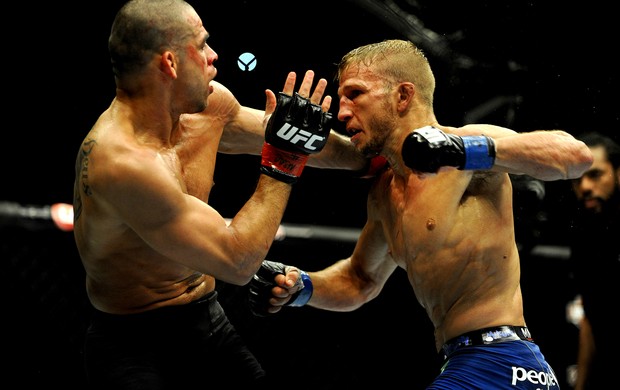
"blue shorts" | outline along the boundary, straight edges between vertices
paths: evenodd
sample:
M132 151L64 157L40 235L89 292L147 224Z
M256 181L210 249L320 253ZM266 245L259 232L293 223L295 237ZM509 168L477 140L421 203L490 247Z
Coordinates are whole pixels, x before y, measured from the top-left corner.
M512 338L478 342L470 345L452 343L449 353L439 375L427 389L477 389L512 389L529 389L533 390L554 389L560 389L558 381L552 368L546 361L538 346L532 341L523 337L510 337Z

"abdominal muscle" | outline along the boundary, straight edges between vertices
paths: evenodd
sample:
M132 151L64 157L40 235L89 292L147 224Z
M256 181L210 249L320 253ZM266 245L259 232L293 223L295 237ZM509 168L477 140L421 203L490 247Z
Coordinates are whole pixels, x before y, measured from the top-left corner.
M425 309L434 326L436 345L438 351L445 342L464 333L488 327L503 325L525 326L523 315L521 292L519 282L519 269L513 266L519 262L514 254L507 257L496 255L478 255L475 249L471 252L462 252L454 248L450 250L441 250L430 257L424 254L419 255L416 259L408 262L407 269L408 277L419 302Z
M466 173L453 171L423 181L413 176L406 181L396 179L384 188L391 201L376 204L392 206L381 207L382 220L394 228L384 229L391 234L388 239L392 256L399 265L406 270L418 301L425 309L435 328L436 347L438 351L447 340L467 332L491 326L506 325L524 325L520 280L519 256L515 242L512 214L512 196L510 184L500 180L486 182L491 183L493 196L489 196L480 190L475 196L470 191L470 177Z
M127 314L138 313L162 307L186 304L199 299L215 289L215 279L211 276L194 271L184 266L168 260L158 259L152 259L148 261L139 261L127 259L117 258L97 261L99 265L107 270L98 273L92 266L88 273L86 288L89 298L94 307L101 311L113 314ZM116 266L108 263L117 262ZM112 273L108 270L117 270Z

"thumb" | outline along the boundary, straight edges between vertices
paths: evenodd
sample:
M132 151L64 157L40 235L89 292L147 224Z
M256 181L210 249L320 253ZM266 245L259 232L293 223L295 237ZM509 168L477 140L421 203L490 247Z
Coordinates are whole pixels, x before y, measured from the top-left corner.
M303 281L301 277L301 272L297 267L287 266L285 270L286 274L285 286L289 289L289 293L293 294L298 291L304 288Z
M266 117L272 114L275 110L277 103L276 97L272 90L267 89L265 92L266 97L265 114Z

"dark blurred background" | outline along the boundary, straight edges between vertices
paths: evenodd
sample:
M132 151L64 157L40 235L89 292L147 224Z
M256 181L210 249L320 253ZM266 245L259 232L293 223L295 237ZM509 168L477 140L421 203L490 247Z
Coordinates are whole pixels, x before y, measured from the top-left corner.
M437 78L435 111L441 124L492 123L521 131L558 128L576 135L585 130L600 130L619 141L618 78L614 52L617 35L609 3L596 0L576 5L557 0L538 1L356 0L316 0L311 2L230 0L220 2L191 0L211 35L208 43L219 55L217 80L229 87L244 105L263 108L265 89L279 90L289 70L303 74L307 68L332 81L339 58L356 46L389 38L409 38L426 51ZM124 1L16 3L4 13L5 78L3 180L0 202L36 207L71 202L75 155L82 138L115 95L107 50L107 38L115 13ZM300 374L299 380L310 388L350 388L367 383L410 383L410 388L424 388L437 372L432 326L416 300L403 272L397 272L380 297L354 313L331 313L305 308L285 312L277 318L257 319L249 315L243 301L243 288L220 284L221 298L231 317L269 370ZM45 224L26 224L0 215L2 259L0 269L6 306L2 321L5 338L5 373L26 388L57 385L83 387L81 364L81 339L89 308L84 291L83 271L70 234ZM571 276L566 263L565 234L568 210L572 204L568 182L538 183L515 177L515 208L517 236L522 253L522 281L528 325L562 382L575 359L576 327L566 322L565 305L572 297ZM283 223L327 234L292 234L274 244L269 257L314 271L350 254L354 243L350 238L337 238L338 232L358 230L365 220L365 198L368 182L354 177L350 172L308 169L294 190ZM220 156L216 170L216 182L210 203L226 217L232 217L253 191L258 171L258 156ZM237 56L250 51L258 58L253 72L242 72L237 66ZM297 353L290 354L291 340L298 345ZM336 96L336 84L330 84L330 95Z

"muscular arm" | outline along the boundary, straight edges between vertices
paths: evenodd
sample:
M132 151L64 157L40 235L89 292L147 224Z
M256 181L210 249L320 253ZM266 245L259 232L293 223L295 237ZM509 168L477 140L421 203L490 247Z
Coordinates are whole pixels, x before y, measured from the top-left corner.
M554 180L571 179L579 177L592 165L592 156L587 146L582 142L575 139L572 135L560 130L542 130L520 133L501 127L489 125L467 125L457 131L457 135L478 135L483 134L493 138L496 148L496 156L493 170L515 174L525 174L541 180L550 181Z
M234 284L242 285L248 282L268 252L281 220L292 187L265 175L260 176L255 192L229 224L218 212L204 202L183 192L177 181L158 156L146 157L140 161L132 160L114 165L115 183L108 181L106 186L99 191L114 206L121 219L154 250L169 259L195 270Z
M316 308L334 311L352 311L375 298L381 291L386 282L397 266L389 254L382 224L378 218L373 217L370 200L369 199L368 220L361 233L351 257L343 259L320 271L307 273L312 279L314 292L307 304Z
M363 229L352 256L346 259L341 260L318 272L307 272L313 281L314 291L308 305L317 308L334 311L352 311L373 299L379 294L386 282L397 266L388 254L387 247L382 231L381 223L369 221Z
M269 261L265 261L251 282L248 296L251 309L258 316L276 313L284 306L298 306L309 305L316 308L333 311L352 311L375 298L380 292L397 265L389 253L381 220L372 216L372 211L369 207L369 218L358 240L352 256L338 261L320 271L312 272L305 272L293 266ZM369 198L369 206L373 203Z
M173 266L172 262L231 283L242 285L247 283L258 269L273 242L291 192L290 179L302 173L295 160L287 161L295 169L290 172L278 171L280 160L266 167L262 161L261 174L255 192L228 225L222 216L206 203L209 191L201 188L212 183L207 163L202 173L192 169L191 148L185 147L187 142L194 140L192 132L204 118L190 122L187 139L171 146L135 141L133 127L117 125L123 120L109 121L115 126L100 124L100 131L93 131L93 139L88 161L84 160L81 179L91 184L89 196L97 200L97 207L90 203L99 234L85 234L80 241L81 254L95 253L98 259L117 258L121 255L136 263L148 259L154 273L167 274L162 278L174 278L176 274L188 273L187 268ZM285 159L295 155L295 151L289 151L290 144L281 143L282 150L270 145L270 156L281 156ZM266 113L271 114L284 100L277 101L274 92L267 90ZM302 109L285 119L296 125L306 114ZM269 124L269 131L289 123L281 116ZM302 97L310 92L309 83L303 83L299 90ZM314 91L311 98L320 102L322 93ZM123 129L129 129L126 139L122 139ZM217 142L212 142L210 152L214 153ZM324 110L328 110L330 101L320 106ZM284 93L292 96L292 85ZM321 130L308 127L309 132ZM108 212L101 213L100 208L106 208ZM209 162L204 158L201 163Z

